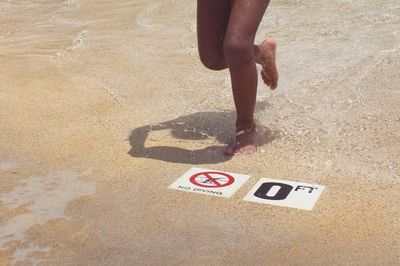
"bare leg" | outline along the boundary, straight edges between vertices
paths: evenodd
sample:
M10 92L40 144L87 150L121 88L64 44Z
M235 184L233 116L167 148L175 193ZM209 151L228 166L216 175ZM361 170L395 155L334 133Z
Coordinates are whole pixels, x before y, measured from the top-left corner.
M263 68L261 74L265 83L272 89L276 89L278 76L275 64L275 55L276 43L272 38L268 38L258 45L254 45L254 38L259 24L270 0L254 0L250 1L240 0L197 0L197 23L198 45L201 62L208 68L214 70L220 70L229 67L236 109L237 111L236 134L224 153L229 156L237 152L242 153L252 152L255 148L256 131L253 116L257 86L257 74L255 63L261 64Z
M223 44L231 10L231 0L197 0L197 26L198 48L201 62L208 68L214 70L219 70L226 69L227 65L223 49Z
M262 18L270 0L234 0L224 42L224 52L226 61L230 71L234 100L237 113L236 128L236 135L224 152L227 155L232 155L237 152L242 153L252 152L255 148L255 137L256 131L253 116L256 99L257 85L258 81L257 77L256 60L256 55L260 60L263 55L263 46L254 47L254 38Z

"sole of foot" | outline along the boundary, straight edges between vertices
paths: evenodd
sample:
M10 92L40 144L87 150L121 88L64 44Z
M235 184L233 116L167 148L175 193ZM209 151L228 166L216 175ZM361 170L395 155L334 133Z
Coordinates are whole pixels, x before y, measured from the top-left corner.
M261 75L266 85L270 87L272 90L277 89L279 76L276 64L276 49L277 45L275 39L268 37L262 43L258 45L260 52L260 57L258 62L262 67Z

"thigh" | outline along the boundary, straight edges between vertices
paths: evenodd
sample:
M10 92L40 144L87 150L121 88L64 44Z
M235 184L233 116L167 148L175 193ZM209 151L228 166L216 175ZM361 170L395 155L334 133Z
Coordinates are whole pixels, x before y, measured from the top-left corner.
M223 42L229 19L231 7L231 0L197 0L197 30L199 54L201 59L206 61L219 59L223 59Z
M269 0L232 0L233 4L232 5L230 17L226 33L225 38L227 42L240 43L244 43L252 47L253 47L255 36L260 23L269 3Z

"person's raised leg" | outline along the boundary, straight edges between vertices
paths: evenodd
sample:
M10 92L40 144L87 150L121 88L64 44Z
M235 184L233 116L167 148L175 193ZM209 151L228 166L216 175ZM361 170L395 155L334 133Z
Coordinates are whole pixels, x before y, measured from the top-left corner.
M257 30L263 16L268 6L269 0L234 0L232 5L230 17L227 30L224 41L224 52L226 61L229 68L235 105L237 114L236 125L236 133L233 139L224 151L225 155L232 155L236 153L248 153L255 150L255 146L256 130L253 116L256 99L258 77L257 79L256 58L260 58L263 52L261 48L254 46L254 41Z
M231 8L231 0L197 0L197 26L198 48L201 62L208 68L214 70L221 70L227 68L227 64L225 58L223 50L223 43L229 19Z

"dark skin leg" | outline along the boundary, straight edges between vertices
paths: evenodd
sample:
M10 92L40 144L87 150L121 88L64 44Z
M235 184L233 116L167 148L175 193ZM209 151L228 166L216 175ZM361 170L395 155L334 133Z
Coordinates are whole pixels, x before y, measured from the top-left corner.
M202 63L207 67L214 70L229 68L235 105L237 113L236 134L232 141L225 150L225 155L232 155L237 152L244 153L251 152L255 147L255 127L253 117L257 88L257 74L256 63L262 64L263 70L261 74L266 84L273 90L277 87L278 76L275 64L275 53L276 43L272 38L268 38L259 45L254 45L254 37L270 0L198 0L198 12L197 16L199 52Z
M206 67L212 70L221 70L227 68L227 64L225 58L223 50L223 43L230 16L231 6L231 0L197 0L197 26L198 48L201 61Z

